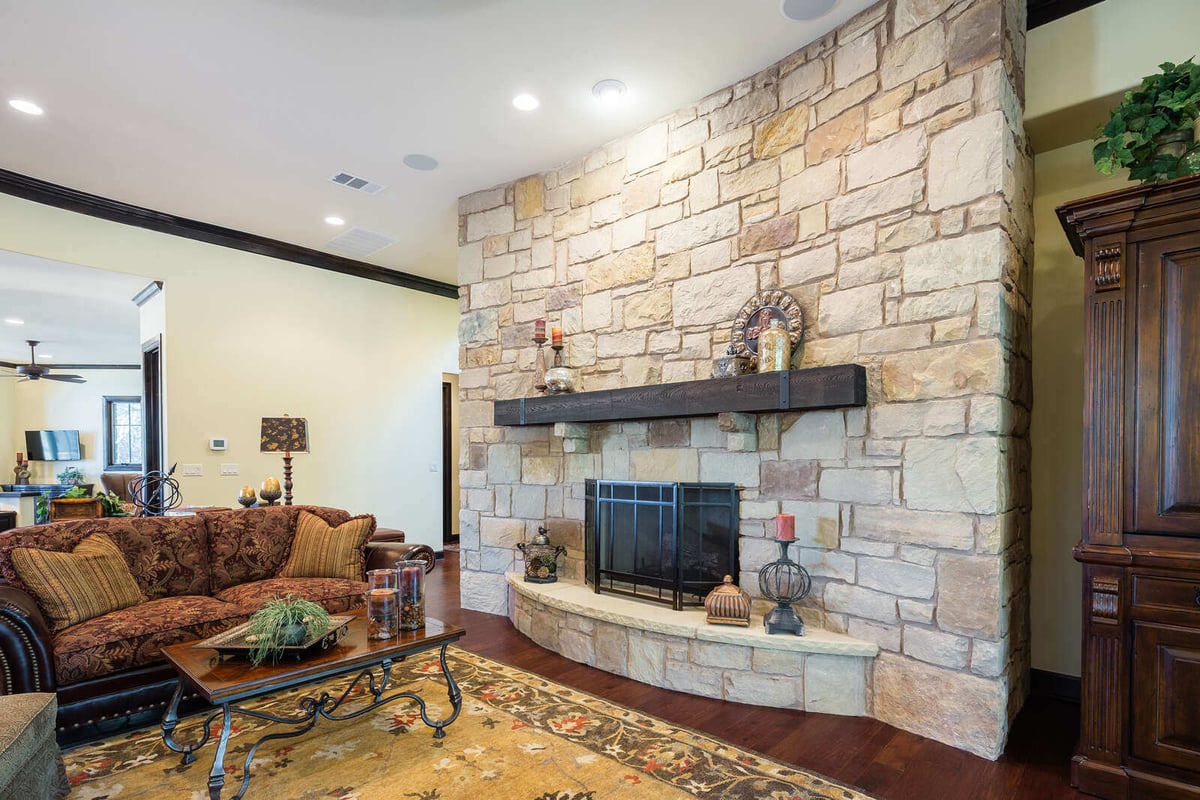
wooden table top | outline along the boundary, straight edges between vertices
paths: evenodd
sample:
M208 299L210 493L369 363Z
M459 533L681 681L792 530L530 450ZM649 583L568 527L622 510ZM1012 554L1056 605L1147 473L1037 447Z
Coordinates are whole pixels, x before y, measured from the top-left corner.
M318 650L297 660L285 660L273 665L268 661L256 667L242 657L220 659L214 649L193 647L193 643L183 643L162 648L164 656L176 669L210 704L219 705L319 680L326 677L379 664L386 659L395 659L458 640L466 633L463 628L427 617L425 628L417 631L403 631L391 640L367 640L365 613L360 609L355 611L346 636L328 650Z

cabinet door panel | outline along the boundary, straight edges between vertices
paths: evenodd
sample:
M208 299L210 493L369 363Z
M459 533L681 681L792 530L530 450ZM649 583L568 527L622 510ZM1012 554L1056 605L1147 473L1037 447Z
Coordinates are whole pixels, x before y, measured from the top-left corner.
M1136 465L1135 530L1200 536L1200 249L1174 250L1169 241L1143 244L1138 257L1137 342Z
M1195 712L1200 706L1200 631L1134 622L1132 683L1133 689L1132 715L1133 727L1131 751L1135 756L1156 762L1193 770L1200 769L1200 715Z

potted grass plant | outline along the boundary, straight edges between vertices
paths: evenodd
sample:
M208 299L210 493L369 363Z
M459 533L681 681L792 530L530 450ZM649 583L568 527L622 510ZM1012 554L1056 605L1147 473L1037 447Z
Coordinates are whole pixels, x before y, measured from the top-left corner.
M289 597L272 599L250 617L246 638L253 646L249 653L250 660L256 667L269 657L272 662L278 661L283 652L282 648L301 644L309 638L327 632L330 626L330 614L315 602Z
M1121 103L1113 109L1109 120L1097 135L1093 153L1094 164L1102 174L1111 174L1128 167L1130 179L1146 183L1180 177L1200 172L1200 138L1196 131L1200 114L1200 66L1189 59L1179 64L1167 62L1160 65L1160 72L1144 78L1140 86L1126 93Z

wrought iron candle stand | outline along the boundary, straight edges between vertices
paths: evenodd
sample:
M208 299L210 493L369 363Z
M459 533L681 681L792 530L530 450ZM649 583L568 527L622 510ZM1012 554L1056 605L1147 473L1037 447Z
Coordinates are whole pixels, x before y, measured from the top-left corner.
M780 558L762 567L759 572L759 586L761 594L777 604L764 618L764 626L768 634L788 633L803 636L804 624L795 611L792 604L806 597L811 589L811 579L806 569L788 557L788 547L794 541L777 539L780 549Z
M531 338L537 345L537 350L535 358L535 365L533 381L533 386L536 391L541 394L545 394L547 390L546 379L546 370L543 347L547 339L545 332L544 326L535 328L535 335Z

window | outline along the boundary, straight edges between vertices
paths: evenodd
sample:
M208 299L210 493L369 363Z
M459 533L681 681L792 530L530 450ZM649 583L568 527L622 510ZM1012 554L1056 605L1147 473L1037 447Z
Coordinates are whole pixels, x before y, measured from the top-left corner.
M143 462L143 434L142 405L140 397L113 397L105 396L104 401L105 441L105 470L141 470Z

